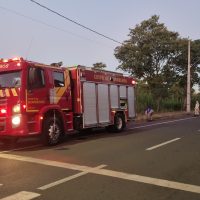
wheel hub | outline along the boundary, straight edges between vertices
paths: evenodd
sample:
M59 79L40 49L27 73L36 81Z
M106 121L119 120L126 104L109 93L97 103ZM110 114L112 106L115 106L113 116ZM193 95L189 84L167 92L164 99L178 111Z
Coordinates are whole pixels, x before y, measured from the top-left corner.
M56 124L52 124L49 129L49 134L50 138L53 142L57 142L58 139L60 135L60 130L58 125Z

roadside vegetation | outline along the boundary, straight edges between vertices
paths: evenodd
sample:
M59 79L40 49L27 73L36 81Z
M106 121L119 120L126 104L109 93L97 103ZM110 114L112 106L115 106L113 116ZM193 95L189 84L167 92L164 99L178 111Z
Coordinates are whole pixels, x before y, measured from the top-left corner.
M159 104L159 109L157 109L157 103L154 99L154 97L152 93L151 94L151 89L147 86L149 85L140 82L137 84L136 95L136 105L137 113L139 113L144 114L145 108L146 110L147 105L151 105L152 108L157 112L161 112L161 113L165 112L169 112L186 111L186 100L185 95L186 97L185 91L178 88L177 87L177 91L169 91L165 98L161 99L160 103ZM198 100L200 103L200 93L195 93L194 89L193 91L192 89L191 104L191 110L193 110L195 105L195 102ZM155 88L152 90L156 90L156 88Z
M127 40L123 42L121 46L116 47L115 52L115 56L118 60L120 64L118 68L136 78L137 82L137 113L143 113L147 105L151 105L156 112L183 111L186 109L186 98L187 78L188 56L188 38L181 37L178 32L170 31L164 24L159 22L159 16L155 15L149 19L143 21L134 28L130 30ZM199 75L200 71L200 39L198 40L191 40L191 86L192 88L195 84L198 88L200 84L200 79ZM193 110L195 101L200 99L200 95L193 90L191 91L192 97L191 107Z

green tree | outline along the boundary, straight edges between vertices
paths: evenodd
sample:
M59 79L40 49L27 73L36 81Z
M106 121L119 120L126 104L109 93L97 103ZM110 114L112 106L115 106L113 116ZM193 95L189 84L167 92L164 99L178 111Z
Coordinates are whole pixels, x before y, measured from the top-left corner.
M98 63L93 64L93 69L97 69L102 70L106 68L107 67L106 64L105 64L101 62L96 62Z
M119 60L120 64L117 68L127 72L128 72L132 75L144 81L148 84L154 99L156 100L157 110L161 109L160 108L160 103L163 98L169 97L170 88L175 84L179 83L178 84L183 87L186 85L184 81L186 80L187 64L187 46L186 39L182 39L177 32L173 32L168 30L164 24L159 22L159 16L155 15L149 19L142 22L133 29L130 29L129 35L130 39L126 41L120 46L116 47L115 52L115 57ZM199 40L192 43L194 58L200 53L199 44ZM197 68L193 68L192 71L193 78L192 84L199 82L197 72ZM196 66L198 63L196 59Z
M176 72L176 78L174 83L172 84L175 85L176 85L176 89L182 91L182 102L184 102L183 108L186 108L186 101L187 79L188 59L188 39L184 38L178 41L178 44L176 48L178 53L177 52L177 56L173 59L174 68ZM191 84L192 88L195 84L199 86L200 86L200 79L199 75L200 71L199 65L200 61L200 40L193 40L195 41L191 41ZM179 100L180 99L180 95L178 95ZM195 90L192 90L192 92L195 92Z
M187 78L188 59L188 39L181 39L183 40L179 40L177 51L179 51L179 55L173 60L174 66L175 66L178 73L177 80L179 81L180 85L180 87L182 87L186 86ZM199 76L200 70L199 66L200 62L200 40L193 40L195 41L191 41L191 83L192 87L194 84L200 85L200 80Z

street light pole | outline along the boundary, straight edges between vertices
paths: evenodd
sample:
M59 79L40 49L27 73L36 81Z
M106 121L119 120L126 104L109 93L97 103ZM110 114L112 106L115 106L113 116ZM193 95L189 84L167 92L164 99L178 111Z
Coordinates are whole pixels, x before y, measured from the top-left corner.
M190 70L191 66L190 61L191 63L190 47L190 41L188 38L188 63L187 78L187 101L186 106L187 104L186 111L188 113L192 112L191 111L191 75Z

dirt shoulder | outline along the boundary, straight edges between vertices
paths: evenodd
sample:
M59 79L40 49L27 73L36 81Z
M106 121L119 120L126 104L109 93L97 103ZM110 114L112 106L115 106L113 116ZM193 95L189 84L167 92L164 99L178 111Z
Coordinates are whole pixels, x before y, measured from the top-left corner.
M171 119L183 117L190 116L194 115L193 114L193 112L187 113L189 112L184 111L181 111L177 112L170 112L156 113L156 111L153 115L153 120L160 119ZM146 121L146 117L145 114L138 114L135 120L135 121L139 123L140 122Z

